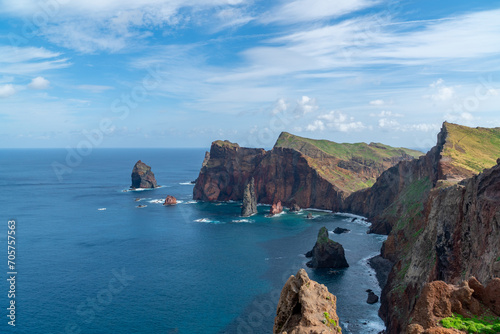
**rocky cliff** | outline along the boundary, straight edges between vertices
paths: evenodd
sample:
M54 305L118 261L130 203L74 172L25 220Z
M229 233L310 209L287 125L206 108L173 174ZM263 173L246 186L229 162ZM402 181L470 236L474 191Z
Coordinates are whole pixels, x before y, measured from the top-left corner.
M371 228L372 233L388 234L394 226L399 228L421 213L429 192L432 188L450 186L481 172L486 168L492 167L500 153L500 128L471 128L450 123L444 122L441 130L438 135L437 144L425 155L411 161L403 161L383 172L372 187L351 194L344 202L343 211L355 213L369 217L373 224Z
M274 334L312 334L341 333L341 329L339 325L339 319L336 312L336 296L330 293L325 286L310 279L304 269L300 269L295 276L292 275L287 281L282 289L277 309L273 331Z
M157 187L157 183L154 175L152 171L151 172L151 167L147 165L140 160L134 165L131 176L132 182L131 189L142 188L153 188Z
M394 266L382 294L380 314L385 321L389 333L402 333L407 327L411 312L416 312L415 307L426 283L438 280L454 284L474 275L481 283L486 284L496 276L500 276L500 165L496 165L480 174L450 186L437 185L430 189L422 204L408 215L398 220L383 247L383 255L395 262Z
M287 206L296 204L300 207L311 207L335 210L340 209L343 199L352 192L372 185L382 171L402 160L409 160L421 154L420 152L386 146L381 144L339 144L323 140L313 140L296 136L286 133L282 133L271 151L261 149L243 148L236 144L225 141L216 141L212 143L209 157L202 167L193 191L193 198L197 200L212 201L242 200L244 187L250 177L254 177L257 200L261 203L272 204L280 201Z

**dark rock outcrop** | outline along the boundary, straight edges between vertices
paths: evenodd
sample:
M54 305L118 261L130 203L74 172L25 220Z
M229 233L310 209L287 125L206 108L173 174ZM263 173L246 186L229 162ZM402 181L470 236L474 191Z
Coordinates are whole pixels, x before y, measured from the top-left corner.
M274 334L312 334L341 333L341 329L339 325L339 318L336 312L336 296L330 293L325 286L310 279L304 269L300 269L295 276L292 275L285 284L281 292L276 314L273 331Z
M280 213L283 212L283 207L281 203L281 201L276 202L278 203L273 203L270 209L270 216L275 215Z
M157 183L155 177L152 171L151 172L151 167L147 165L140 160L134 165L134 167L131 175L132 181L131 189L144 188L157 188Z
M163 204L164 205L175 205L177 204L177 200L174 196L168 195L165 200Z
M349 266L345 258L345 254L342 245L330 239L328 235L328 231L326 227L322 227L319 232L316 243L311 251L306 253L306 257L312 257L311 261L309 261L306 265L312 268L345 268Z
M291 212L299 212L301 209L299 205L295 203L293 204L292 204L289 210Z
M253 176L250 180L245 186L243 197L242 209L241 216L246 217L253 215L257 213L257 201L254 186L254 180Z
M371 290L367 290L368 294L367 299L367 303L370 304L374 304L378 302L379 301L379 297Z
M309 212L306 217L308 219L313 219L313 217L312 213Z
M333 230L333 233L337 234L341 234L350 232L350 230L345 228L337 227Z

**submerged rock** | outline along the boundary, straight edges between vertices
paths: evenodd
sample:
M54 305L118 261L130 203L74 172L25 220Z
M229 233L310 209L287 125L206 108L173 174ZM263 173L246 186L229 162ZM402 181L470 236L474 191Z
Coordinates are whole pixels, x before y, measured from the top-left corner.
M142 188L154 188L158 187L155 177L152 171L151 172L151 167L147 165L140 160L134 165L134 167L131 176L132 182L131 189Z
M336 312L336 296L330 293L325 286L310 279L304 269L300 269L295 276L292 275L285 284L281 292L276 314L273 331L274 334L298 334L331 333L341 333L341 329L339 325L339 318Z
M165 200L163 204L164 205L176 205L177 203L177 201L175 197L170 195L168 195Z
M344 250L341 244L329 239L327 227L322 227L319 232L316 243L311 251L305 253L306 257L312 257L311 262L310 260L306 265L312 268L344 268L349 266L345 258Z
M255 190L254 181L254 180L253 176L245 186L243 197L243 202L241 216L246 217L253 215L257 213L257 200Z
M333 231L333 233L338 234L347 233L351 231L348 229L343 228L339 227L336 227Z
M281 203L281 201L277 201L279 202L273 204L271 207L270 211L270 215L273 215L281 213L283 211L283 207Z

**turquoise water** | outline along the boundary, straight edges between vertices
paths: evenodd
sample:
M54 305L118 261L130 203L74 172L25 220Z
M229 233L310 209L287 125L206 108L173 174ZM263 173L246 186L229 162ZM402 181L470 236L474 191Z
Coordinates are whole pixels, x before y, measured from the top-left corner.
M192 186L188 183L196 178L204 156L204 149L99 149L86 156L59 180L52 167L53 162L65 163L66 150L0 150L2 221L0 232L1 270L7 279L7 220L16 219L16 327L7 326L8 287L6 279L0 285L1 316L0 333L271 333L277 298L285 280L308 262L302 254L311 249L321 225L333 230L337 225L351 229L351 233L330 237L343 244L350 267L338 272L308 270L310 277L326 285L338 298L338 311L345 333L376 333L384 327L377 315L378 305L366 305L366 288L380 293L374 274L366 264L366 259L377 254L384 237L366 234L367 226L359 219L352 222L352 217L313 211L314 219L306 220L307 210L298 214L288 213L270 218L264 216L269 207L259 206L259 215L241 220L239 203L207 204L192 201ZM139 158L150 165L161 188L146 191L124 192L130 185L130 174L133 166ZM174 195L180 202L177 206L164 207L161 203L167 195Z

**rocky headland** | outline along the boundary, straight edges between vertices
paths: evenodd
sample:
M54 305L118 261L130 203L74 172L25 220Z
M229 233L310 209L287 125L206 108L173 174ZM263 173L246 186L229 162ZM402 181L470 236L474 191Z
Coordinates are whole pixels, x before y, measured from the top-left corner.
M302 208L314 207L320 209L339 210L342 206L342 200L354 191L371 186L383 171L403 160L412 160L422 154L421 152L372 143L340 144L324 140L312 140L282 132L272 150L241 147L237 144L221 140L213 142L209 153L206 157L193 190L193 199L205 201L242 201L245 186L252 176L254 179L257 202L271 205L280 201L285 206L290 207L294 204Z
M330 293L326 287L310 279L304 269L300 269L295 276L292 275L287 281L282 289L277 308L273 331L274 334L314 334L341 333L340 323L336 311L336 296Z
M150 166L147 165L140 160L134 165L131 176L132 181L130 189L145 188L154 188L158 187L157 182L153 173Z

